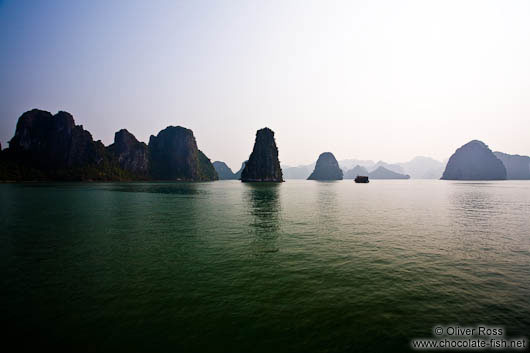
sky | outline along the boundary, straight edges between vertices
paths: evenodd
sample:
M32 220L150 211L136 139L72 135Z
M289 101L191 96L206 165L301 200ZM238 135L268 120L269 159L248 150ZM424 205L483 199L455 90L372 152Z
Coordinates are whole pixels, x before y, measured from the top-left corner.
M100 0L86 1L54 1L0 0L0 141L4 149L13 135L18 117L34 107L52 112L66 110L98 140L110 145L116 131L125 127L141 141L148 142L149 136L172 124L193 129L199 148L212 160L223 160L235 171L251 153L256 130L266 126L274 130L282 164L295 165L313 163L321 152L330 151L339 159L353 158L403 162L419 155L445 160L460 146L473 139L483 140L492 149L514 154L530 155L530 1L450 1L377 1L264 1L177 1Z

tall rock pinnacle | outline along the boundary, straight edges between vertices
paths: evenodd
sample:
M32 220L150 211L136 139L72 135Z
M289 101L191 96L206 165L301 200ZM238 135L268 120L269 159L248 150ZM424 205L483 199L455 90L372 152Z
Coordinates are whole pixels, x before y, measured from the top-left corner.
M249 159L244 168L241 175L241 181L246 182L283 182L283 177L278 156L278 151L274 137L274 132L268 128L264 128L257 131L254 147Z

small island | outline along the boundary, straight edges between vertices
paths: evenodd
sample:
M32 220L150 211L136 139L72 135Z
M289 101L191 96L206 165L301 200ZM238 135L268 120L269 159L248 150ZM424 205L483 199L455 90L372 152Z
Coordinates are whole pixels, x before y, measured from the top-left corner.
M319 156L315 166L314 170L307 180L343 180L343 172L340 168L338 163L334 155L330 152L324 152Z

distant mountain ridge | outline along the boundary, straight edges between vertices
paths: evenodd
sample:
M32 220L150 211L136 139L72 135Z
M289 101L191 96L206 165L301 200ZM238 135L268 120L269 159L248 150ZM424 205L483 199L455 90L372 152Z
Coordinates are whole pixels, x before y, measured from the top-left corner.
M407 162L399 163L389 163L382 161L375 162L370 160L347 159L338 161L339 167L343 170L345 179L352 179L351 175L357 173L357 171L350 171L354 168L361 167L366 170L366 176L370 172L375 171L378 167L382 166L386 169L399 174L408 175L412 178L419 179L439 179L442 175L445 165L444 163L429 157L418 156ZM315 167L315 163L297 166L282 166L285 179L307 179Z
M220 161L215 161L212 163L219 177L219 180L230 180L237 179L236 174L232 172L232 171L224 162Z
M294 167L286 166L282 166L282 168L283 174L285 179L304 179L304 180L308 178L314 168L314 164L310 165L305 165Z
M356 165L355 167L347 171L344 175L344 179L354 179L358 176L369 176L369 173L367 169L366 168L359 165Z
M382 166L379 166L378 168L368 174L369 178L372 179L410 179L410 176L405 174L397 173Z

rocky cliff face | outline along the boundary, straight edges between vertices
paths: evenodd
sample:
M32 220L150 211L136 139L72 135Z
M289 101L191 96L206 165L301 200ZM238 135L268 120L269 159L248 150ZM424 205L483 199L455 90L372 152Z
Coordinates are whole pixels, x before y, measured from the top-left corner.
M359 165L358 165L353 168L347 171L344 175L344 179L354 179L358 176L368 176L368 174L369 174L367 169Z
M55 115L45 111L35 109L25 113L19 118L14 136L9 143L10 152L17 155L38 169L53 170L81 167L88 165L98 165L103 162L105 153L104 145L99 141L93 141L91 134L80 126L76 126L72 115L66 112L59 112Z
M316 163L315 168L311 175L308 178L308 180L343 180L343 173L339 166L338 162L332 153L328 152L323 152L319 157Z
M224 162L220 161L216 161L212 163L218 175L220 180L229 180L236 179L236 175L232 171Z
M494 154L497 158L501 160L506 169L507 173L507 179L522 180L530 180L530 157L517 155L512 155L500 152L494 152Z
M450 158L441 179L448 180L504 180L507 176L506 169L501 160L496 157L486 144L478 140L474 140L458 148Z
M253 150L241 174L241 180L244 182L283 182L283 176L278 156L278 151L274 137L274 132L268 128L264 128L257 131Z
M122 180L131 178L107 153L105 148L101 141L94 141L90 133L81 126L75 125L72 115L66 112L59 112L54 115L45 111L34 109L23 114L18 120L14 136L9 143L9 148L2 152L2 162L0 166L0 179L5 180L102 180Z
M156 180L206 181L218 179L217 173L210 161L198 148L192 131L188 129L178 126L171 126L159 132L157 136L151 136L148 147L149 149L150 169L151 177Z
M107 147L107 151L117 160L120 167L126 171L139 175L147 177L149 173L149 158L148 149L146 144L137 140L134 135L133 135L125 129L123 129L115 133L114 143Z
M410 179L410 176L405 174L397 173L386 168L382 166L380 166L375 170L368 174L369 178L372 179Z
M141 180L152 179L200 181L217 179L217 174L209 159L198 149L192 131L181 127L170 127L160 132L157 137L152 136L149 147L139 141L126 130L121 130L116 133L114 143L106 148L100 141L93 141L91 134L80 126L75 125L72 115L63 111L53 115L45 111L35 109L25 113L19 118L14 136L10 142L10 147L0 152L0 180L97 180L101 181L118 180Z
M200 179L196 179L196 181L211 181L218 180L219 178L217 173L211 162L211 161L202 151L198 150L199 162L199 171Z

